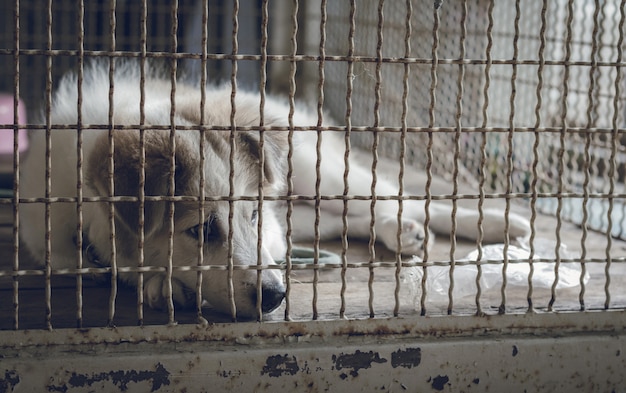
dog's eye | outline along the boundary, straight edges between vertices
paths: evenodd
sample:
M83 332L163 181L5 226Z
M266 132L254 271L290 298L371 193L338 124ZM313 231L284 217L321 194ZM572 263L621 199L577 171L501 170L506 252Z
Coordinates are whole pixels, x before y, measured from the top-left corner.
M186 231L188 235L192 237L197 240L200 238L200 229L202 226L203 235L205 243L206 242L218 239L219 237L219 230L215 221L213 217L210 218L202 224L200 224L190 228Z
M254 210L253 211L251 217L251 221L254 225L257 221L258 217L258 210L256 209Z

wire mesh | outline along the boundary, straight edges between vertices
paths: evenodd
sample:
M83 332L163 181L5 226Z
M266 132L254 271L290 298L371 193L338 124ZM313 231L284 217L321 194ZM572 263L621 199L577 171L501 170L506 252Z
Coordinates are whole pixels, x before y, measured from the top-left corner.
M55 328L55 279L69 275L75 281L73 316L76 326L94 325L86 293L92 290L84 276L107 277L106 321L94 324L111 326L127 320L128 309L121 299L127 290L117 282L126 273L136 274L132 315L134 324L175 324L177 320L205 323L204 272L226 272L230 321L239 319L233 278L242 271L256 271L255 306L258 321L275 318L263 314L262 276L264 270L280 270L285 275L286 297L280 318L286 321L444 313L477 313L572 309L571 297L579 309L624 307L623 252L619 252L626 227L623 144L625 130L623 80L624 2L506 1L449 2L422 13L413 1L295 2L281 10L264 1L254 8L249 2L80 2L78 8L66 1L42 1L0 5L10 31L0 35L0 65L4 71L0 88L13 94L13 120L0 128L13 129L12 196L1 200L0 208L11 207L12 265L0 268L0 278L10 278L12 325L1 328L19 329L24 315L22 278L43 278L45 329ZM208 251L200 225L194 265L178 267L174 260L177 207L189 201L197 205L197 218L206 218L205 202L228 203L226 265L205 265ZM177 135L198 133L200 166L204 168L206 133L228 134L229 193L215 196L205 189L212 173L201 173L197 196L176 193ZM177 91L190 80L206 86L220 80L230 86L230 111L228 124L212 124L207 112L207 92L202 88L197 105L201 117L196 125L179 121ZM18 132L27 129L46 132L46 182L44 194L24 197L20 192ZM89 125L83 120L85 65L95 59L108 59L108 121ZM115 121L116 66L129 57L141 65L138 124ZM136 196L116 194L115 177L116 135L137 129L139 137L139 190ZM108 195L94 196L86 192L84 136L94 130L108 133ZM107 205L111 264L93 267L86 263L85 206L96 203ZM168 132L170 148L167 194L146 194L146 130ZM43 267L28 266L20 240L20 208L33 204L44 204L46 234ZM57 195L53 191L54 134L68 128L76 131L75 195ZM75 268L57 268L52 258L53 207L69 203L75 210ZM265 194L266 134L275 131L289 134L286 158L286 191L278 196ZM255 264L242 266L234 262L235 210L244 201L257 205ZM238 134L245 131L258 135L258 185L251 195L236 194ZM154 202L167 203L167 264L152 267L146 240L145 207ZM146 121L147 87L151 77L149 67L164 59L169 97L169 124L153 125ZM286 251L284 265L263 265L264 250L264 207L282 204ZM136 265L119 266L117 206L135 202L139 207ZM316 134L314 193L297 194L292 179L297 162L298 134ZM51 117L54 90L68 70L77 74L76 124L56 124ZM295 206L303 201L314 208L312 260L304 265L293 260L294 248ZM411 201L423 203L424 249L420 259L402 254L402 220ZM505 222L501 258L485 260L483 250L486 209L490 202L499 202ZM334 194L322 194L324 142L337 133L342 162L340 190ZM332 266L320 258L325 246L323 205L335 201L341 203L341 233L333 244L341 262ZM383 250L379 244L377 205L390 201L397 205L396 249ZM509 257L516 240L509 237L509 217L513 211L523 211L532 222L527 257ZM176 308L174 300L177 273L195 272L193 317ZM164 274L165 320L148 309L143 288L154 273ZM238 96L251 90L259 92L258 124L237 124ZM458 237L458 209L468 206L479 211L475 242L463 243ZM450 203L450 233L436 239L429 231L433 203ZM281 125L271 125L264 112L271 93L287 95L288 114ZM356 226L352 211L358 201L369 204L367 244L351 238ZM370 172L369 194L357 195L348 177L358 161ZM574 292L561 292L560 279L565 267L579 266ZM536 286L538 264L548 262L554 274L546 291ZM433 306L435 267L444 267L444 300ZM522 296L512 287L510 272L519 265L527 266ZM21 122L17 115L19 97L27 103L30 119L38 118L36 107L43 107L42 121ZM310 125L295 121L302 101L311 102ZM497 301L486 282L491 264L498 268ZM398 187L395 195L379 194L377 183L391 179ZM550 253L537 249L535 240L550 235ZM406 185L418 171L424 180L419 189ZM466 266L475 266L469 281L457 280ZM553 227L542 231L544 215L554 215ZM461 257L469 248L478 252L470 261ZM568 222L582 227L578 232L565 232ZM469 288L470 304L458 293ZM580 249L574 253L563 251L566 244ZM592 245L596 231L604 243ZM592 271L602 266L601 277Z

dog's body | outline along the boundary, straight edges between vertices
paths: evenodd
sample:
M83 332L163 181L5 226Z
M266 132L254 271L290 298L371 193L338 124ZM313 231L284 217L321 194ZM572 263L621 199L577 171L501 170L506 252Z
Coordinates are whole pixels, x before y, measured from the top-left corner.
M204 116L200 111L201 89L180 83L176 85L174 114L171 109L171 85L169 80L149 76L145 82L145 100L142 119L139 70L137 66L120 65L114 75L113 111L109 111L109 67L93 67L86 71L82 88L82 125L145 125L145 187L140 182L140 131L133 129L113 130L114 178L110 179L110 135L108 129L84 129L82 133L83 175L82 197L109 197L112 181L115 196L147 196L144 209L136 202L114 202L115 251L111 246L110 206L106 203L83 202L84 264L110 266L113 253L117 266L138 266L141 227L144 233L144 264L148 266L167 266L171 256L173 266L198 265L200 237L203 232L203 265L227 265L231 253L233 265L273 265L275 260L284 258L286 253L284 225L274 211L277 202L264 201L262 215L257 212L260 181L264 197L285 195L288 144L287 131L265 131L261 150L258 131L237 131L232 140L230 131L177 130L173 135L167 127L156 130L149 126L193 126L201 125L231 127L231 87L207 89ZM397 243L397 201L377 201L375 207L375 230L377 238L389 248L409 255L421 253L424 239L424 204L418 201L405 201L400 247ZM77 197L77 130L71 128L51 130L51 162L50 197ZM76 268L78 222L76 205L72 203L51 203L50 260L55 268ZM316 194L316 132L294 132L293 194L311 196ZM341 195L344 191L344 144L332 133L324 133L321 144L320 195ZM20 196L24 198L44 197L45 193L46 139L43 129L31 132L31 148L22 166ZM27 203L20 206L21 238L36 259L44 260L46 251L44 204ZM233 270L233 292L238 317L251 317L257 315L257 268ZM77 83L75 77L66 77L55 94L49 124L78 124ZM203 272L202 297L218 311L230 313L232 309L226 269ZM343 200L322 200L319 231L322 240L341 237ZM237 92L233 123L240 127L258 127L260 122L259 95ZM262 312L269 312L279 306L284 296L282 276L277 269L264 269L262 275ZM348 237L370 238L371 202L351 200L349 204ZM295 205L292 221L294 240L312 239L314 235L315 210L312 201ZM144 293L150 307L163 307L168 296L165 273L145 273ZM197 272L174 270L173 275L173 299L185 305L197 285ZM350 195L371 195L371 172L351 160L348 181ZM485 242L502 241L505 230L504 213L489 209L484 215ZM264 126L288 126L289 107L269 98L264 105ZM444 204L433 203L430 208L430 228L440 234L451 230L450 208ZM173 240L170 245L170 202L150 199L150 196L182 195L211 197L203 204L203 218L197 201L175 202ZM476 237L478 212L458 209L456 235L468 238ZM519 216L509 215L509 234L513 237L527 235L529 223ZM299 126L317 125L317 116L297 110L293 116L293 124ZM397 195L397 186L379 178L376 185L376 196ZM258 216L262 217L261 259L259 263L257 224ZM252 197L230 203L212 197ZM233 154L234 176L230 181L231 142L235 147ZM131 283L136 282L135 274L125 273L120 278ZM172 141L175 146L175 163L171 161ZM262 151L264 168L259 167ZM199 192L202 178L204 195ZM174 164L176 176L170 176Z

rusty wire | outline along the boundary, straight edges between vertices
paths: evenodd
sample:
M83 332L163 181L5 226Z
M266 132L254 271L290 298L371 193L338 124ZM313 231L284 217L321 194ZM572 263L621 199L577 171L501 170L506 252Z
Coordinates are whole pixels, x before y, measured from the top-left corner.
M170 167L170 172L168 175L169 191L169 195L174 196L175 192L176 154L176 100L177 78L178 61L172 58L170 66L170 115L169 123L170 127L169 136L169 144L171 151L169 159ZM173 295L173 261L174 255L175 203L169 201L169 206L167 222L169 233L168 240L167 263L165 287L166 303L168 315L168 325L175 325L175 317ZM171 53L177 52L178 41L177 37L178 29L178 1L174 0L171 6L170 15L172 23L170 35L171 43Z
M72 268L56 268L49 271L50 276L64 276L106 274L111 272L111 267L88 268L84 267L80 269ZM187 272L220 271L227 271L228 267L224 265L206 265L200 266L190 265L172 266L173 271ZM0 277L42 276L46 276L47 271L39 269L21 269L17 271L7 270L0 270ZM378 268L397 268L396 262L377 262L361 261L355 260L346 264L346 268L367 268L371 266ZM130 266L120 266L116 268L119 273L139 273L166 272L167 268L162 266L145 266L141 268ZM305 270L342 269L342 265L321 263L304 263L292 265L292 270ZM401 267L408 267L449 266L449 259L433 259L427 262L423 261L402 261ZM261 266L251 265L235 265L232 270L282 270L283 266L275 265L265 265ZM606 258L586 258L585 263L606 265ZM501 265L502 259L489 259L480 261L480 265ZM560 259L562 264L579 264L582 260L578 257ZM520 259L510 259L508 264L528 264L532 259L522 258ZM468 266L477 265L476 261L460 261L456 261L456 266ZM544 258L534 257L531 262L554 262L554 258ZM612 263L626 263L626 257L612 257Z
M394 57L384 56L380 58L373 56L354 55L350 56L328 55L323 60L327 62L335 62L374 63L381 62L385 64L401 64L432 65L434 61L439 65L486 65L486 59L465 59L441 57L437 59L417 57ZM39 56L65 57L70 56L76 56L80 53L76 50L52 49L19 49L19 50L0 48L0 55ZM137 51L111 50L83 50L85 58L141 58L141 53ZM184 60L183 59L202 60L202 55L198 53L186 52L152 51L145 54L147 58L152 59ZM208 60L238 61L258 61L262 59L261 55L239 54L225 54L211 53L206 55ZM320 62L320 57L316 55L271 55L267 54L267 61L312 62ZM524 59L516 61L508 59L492 59L492 65L510 65L514 63L526 66L534 66L539 65L539 60L533 59ZM624 66L622 61L599 61L594 64L599 68ZM591 61L574 60L569 63L570 66L591 66ZM564 65L562 60L546 60L545 65L554 66Z
M565 50L563 77L563 90L561 106L561 123L564 130L560 133L558 155L558 178L557 193L561 194L563 190L565 166L565 138L567 127L567 123L569 87L570 69L567 63L570 59L571 55L572 37L573 5L569 1L567 9ZM554 268L555 278L551 287L551 297L548 304L548 311L552 311L556 298L556 288L559 277L559 270L561 255L561 248L562 240L561 238L562 218L561 214L563 206L563 200L558 196L556 213L557 223L555 231L556 240L555 251L556 260Z
M115 148L114 137L115 130L113 127L114 123L114 93L115 85L114 81L115 63L114 59L110 59L109 64L108 76L109 80L108 99L108 188L110 197L115 195L114 169L115 168L114 157ZM115 307L118 290L118 280L116 238L115 213L115 204L111 202L108 205L108 222L110 233L110 240L111 250L110 254L111 268L111 291L109 299L108 314L108 326L114 326ZM116 42L116 16L115 12L116 6L116 0L110 2L109 11L109 24L110 28L109 43L111 52L115 50Z
M428 115L429 119L428 126L432 129L435 125L435 113L437 80L438 51L439 41L439 25L440 19L438 10L434 8L433 13L434 23L432 33L433 39L431 52L432 60L430 72L431 82L429 89L430 99ZM430 221L430 204L432 200L431 188L433 177L432 169L433 163L433 136L432 132L428 132L428 139L426 152L427 156L427 162L425 170L427 175L427 179L425 187L425 207L424 232L425 230L423 261L426 262L429 260L429 251L428 247L430 239L430 233L428 229ZM420 315L426 315L426 306L427 290L426 285L428 277L428 272L425 266L422 275L421 286Z
M529 253L530 262L529 267L527 300L528 306L527 312L531 313L534 312L533 295L533 287L534 265L533 260L535 253L534 239L536 235L535 226L537 215L537 186L539 178L538 170L539 158L539 153L540 133L535 131L534 138L534 142L532 147L533 155L531 189L530 207L531 213L530 219L531 231L529 239L530 248ZM535 93L537 102L534 110L535 118L535 125L538 129L541 124L542 94L543 82L543 74L545 58L547 17L548 0L543 0L541 12L541 26L539 34L540 44L538 52L538 56L540 63L537 72L537 87Z
M76 241L76 257L77 269L81 269L83 265L83 255L82 251L83 243L83 149L82 109L83 99L82 94L83 76L83 64L84 58L82 52L84 44L84 4L82 0L79 2L78 21L79 30L78 39L79 53L77 71L77 89L78 93L77 98L77 144L76 148L77 158L76 169L77 173L76 196L77 200L76 207L77 218ZM76 310L77 328L81 328L83 323L83 302L82 275L76 275L76 299L77 305Z
M428 266L449 266L448 313L454 312L455 267L469 264L456 260L456 206L461 200L478 200L478 258L471 263L477 266L475 302L477 314L482 314L482 265L497 261L482 261L483 205L488 199L505 200L506 240L504 244L500 312L507 313L507 267L517 263L528 263L528 312L535 310L533 280L536 262L554 262L555 277L547 310L552 311L557 298L557 285L561 265L568 263L581 265L579 304L585 311L586 265L605 263L605 308L611 308L611 265L626 260L612 251L615 200L626 197L617 177L625 149L620 142L626 134L621 119L624 101L621 95L624 4L622 0L617 37L617 58L608 58L600 53L606 7L595 0L590 60L574 58L574 4L568 3L563 59L549 58L551 46L547 32L548 1L542 1L537 58L525 58L517 41L528 38L520 33L521 5L516 1L512 58L494 58L494 1L489 2L485 58L466 58L465 41L469 32L467 2L463 2L459 45L462 52L458 58L447 55L439 34L447 34L439 18L445 9L433 11L431 57L411 56L412 2L406 0L404 55L383 55L383 34L387 51L387 2L378 2L376 32L376 53L359 53L358 33L363 27L356 15L357 1L351 1L346 55L336 55L326 39L330 24L325 0L321 3L320 37L317 54L298 54L298 3L291 12L291 46L289 54L268 54L268 1L262 3L261 54L238 53L238 1L233 8L232 53L207 53L208 4L203 5L202 53L177 52L178 1L171 4L171 50L149 51L147 45L148 1L142 1L140 52L116 50L116 1L109 3L109 49L101 51L85 50L84 2L80 1L78 45L76 50L54 49L52 2L48 0L46 48L20 49L19 6L15 11L15 48L0 48L0 53L14 57L14 123L5 126L14 130L14 197L0 202L14 205L13 269L0 272L0 277L13 276L13 327L19 329L19 276L45 276L46 327L52 329L52 276L76 276L77 327L83 324L83 276L89 274L111 274L111 292L108 309L109 325L114 325L118 274L138 272L137 311L138 323L143 325L143 273L165 273L169 323L175 322L172 288L173 271L197 271L196 294L198 319L202 321L202 272L227 270L232 318L237 319L232 279L235 271L246 269L257 270L257 312L261 316L261 273L267 269L285 269L287 290L285 321L292 318L290 303L292 270L312 270L313 276L312 320L319 319L319 274L322 269L338 269L341 284L339 317L346 317L348 274L350 268L369 268L367 309L371 318L379 314L374 308L374 285L378 268L395 267L394 317L400 314L400 276L405 267L422 267L420 314L426 315ZM152 58L166 58L171 64L171 101L170 124L153 127L170 131L172 149L171 166L175 166L175 134L181 132L206 132L231 132L230 189L229 196L206 196L201 176L199 195L175 195L173 173L169 177L171 195L145 196L145 175L145 63ZM175 202L197 201L199 218L204 216L204 201L227 201L229 205L229 263L227 267L203 266L203 236L199 237L197 266L173 267L173 235L169 238L168 267L144 266L144 206L147 201L165 201L170 205L169 226L173 234ZM401 253L401 229L396 233L398 247L394 262L376 262L375 205L381 201L398 201L398 225L401 222L404 201L425 201L425 227L430 221L429 206L432 201L450 201L453 207L451 245L448 260L432 259L426 246L423 261L404 262ZM273 130L289 132L288 193L280 196L265 196L260 180L257 196L235 196L233 191L234 161L234 132L242 130L259 131L261 152L259 173L263 179L263 133ZM202 63L201 86L207 84L206 65L211 60L231 62L231 125L225 126L205 125L206 92L202 88L200 125L174 124L177 64L180 59L200 59ZM22 198L19 192L17 133L26 128L46 130L46 195L35 198ZM22 57L45 55L46 66L45 125L18 124L19 64ZM109 131L110 196L84 197L82 135L85 129L103 129ZM92 57L109 57L109 124L84 124L82 117L82 63ZM86 268L83 262L83 205L100 201L109 204L112 267ZM46 210L46 267L39 271L19 267L19 204L44 203ZM114 124L114 59L135 56L141 61L141 95L139 124ZM126 129L139 129L141 152L140 190L137 197L116 196L113 183L115 133ZM76 124L54 124L51 120L53 59L68 55L78 59L78 116ZM55 269L51 256L51 205L74 202L77 216L76 269ZM76 196L52 196L52 135L55 129L77 129ZM262 205L270 200L287 202L287 264L281 267L262 266ZM256 267L234 266L232 252L233 206L239 201L256 201L259 211ZM114 209L117 202L140 202L139 262L133 267L116 266ZM261 62L260 125L244 127L235 124L238 62L255 60ZM289 61L289 126L271 127L263 124L268 62ZM292 187L293 135L298 132L317 132L316 186L314 195L294 195ZM321 203L330 200L344 201L341 265L334 266L319 264ZM344 189L341 195L321 195L321 142L325 131L344 132ZM315 205L314 263L295 266L291 262L292 204L301 200ZM348 255L348 205L349 201L370 201L370 251L368 261L351 261ZM351 195L348 181L351 137L355 139L373 133L370 195ZM510 203L529 199L531 214L530 257L526 260L510 260L507 254ZM344 125L324 126L325 86L327 69L335 62L347 65ZM537 258L533 244L539 201L542 197L558 199L555 259ZM302 90L297 75L303 62L317 62L317 124L294 125L296 93ZM424 137L427 181L425 195L407 196L404 184L407 139L414 136ZM388 135L400 136L398 195L377 195L379 151L383 151L383 138ZM462 135L480 138L480 185L477 194L459 192ZM562 226L568 219L566 199L583 198L581 256L571 257L561 256ZM587 249L590 215L588 201L608 201L604 214L607 222L605 259L589 257ZM402 112L399 126L385 118L385 67L389 65L402 65ZM482 126L465 125L464 95L469 89L465 70L482 65ZM373 66L373 126L357 125L358 88L356 65ZM416 77L420 66L430 66L428 126L411 121L412 77ZM505 142L506 155L502 171L505 189L487 192L487 136L497 135ZM498 83L497 66L512 68L509 100L508 125L492 123L492 81ZM521 134L534 137L528 190L514 189L514 138ZM438 137L451 139L454 150L451 193L435 193L430 189L437 170ZM515 99L526 81L521 75L526 66L536 67L534 125L517 124L524 110ZM457 68L454 126L444 123L439 117L445 65ZM546 115L546 89L553 87L547 76L550 66L562 67L563 72L558 125ZM612 97L611 124L597 123L603 77L598 70L611 68L615 74L613 93L606 95ZM573 178L567 151L570 136L585 141L580 150L584 180L581 188L567 183ZM555 177L542 173L547 162L540 162L546 151L541 144L543 136L558 140ZM586 102L586 124L568 124L578 102ZM589 86L582 88L572 80L581 76L579 67L589 67ZM608 164L601 188L594 181L599 161ZM556 191L547 191L541 186L549 182L557 185ZM599 157L595 147L610 153L610 157ZM569 103L567 97L585 93L586 101L577 97ZM201 163L206 158L200 145ZM426 245L431 241L426 231Z
M510 131L507 136L506 171L505 177L506 179L506 195L512 194L513 153L513 142L515 127L515 120L516 110L515 103L517 87L516 88L518 67L514 64L512 65L511 86L511 92L509 100L510 111L508 120ZM509 216L511 209L509 197L505 198L504 220L505 224L504 243L502 254L503 254L502 279L501 292L501 303L499 307L499 313L503 314L506 313L506 289L508 281L507 273L509 258L508 252L510 244L509 232ZM521 17L520 2L517 0L515 4L514 34L513 41L513 59L516 60L519 55L519 22Z
M235 135L237 131L236 116L237 73L238 69L238 63L236 59L231 60L231 70L230 81L231 89L230 102L231 106L229 143L230 147L229 154L229 197L233 198L235 189L234 179L235 175L235 147L236 140ZM234 201L229 199L228 229L227 240L228 253L227 258L228 272L227 279L228 295L230 303L231 319L236 322L237 316L237 312L234 293L234 287L233 278L234 270L233 247L234 225L233 226L234 210ZM239 10L239 0L233 1L232 20L232 55L238 54Z
M484 218L485 184L486 180L486 158L487 135L483 132L481 136L480 151L480 167L479 190L479 197L478 206L479 218L477 224L478 229L477 244L478 251L476 259L477 263L476 286L475 305L476 303L476 315L483 315L482 307L480 301L482 293L482 287L480 281L482 277L482 268L479 262L483 257L483 249L482 245L484 234L484 230L483 226ZM486 129L488 122L489 92L493 42L493 34L494 20L493 16L494 0L490 0L488 11L487 44L485 54L487 61L484 72L485 78L485 82L483 90L482 127Z
M320 6L320 40L319 45L320 61L318 67L318 83L317 122L318 129L317 134L317 138L315 147L316 151L315 174L315 202L314 207L315 211L313 253L313 259L316 264L319 261L320 249L320 230L321 208L321 192L320 188L322 179L321 163L322 159L322 147L324 115L324 98L325 64L324 60L325 55L326 33L326 14L327 0L322 0ZM317 299L317 284L319 280L319 273L317 269L314 272L314 298Z
M268 33L268 20L269 16L268 9L268 1L264 0L261 9L262 18L261 23L261 49L260 78L259 97L260 95L259 112L259 166L258 170L259 180L257 190L258 194L257 211L257 265L262 267L263 243L263 213L264 195L265 139L264 128L265 122L265 108L267 76L267 55ZM257 274L256 287L257 285L257 314L260 322L262 319L262 272L260 269ZM203 74L207 67L203 64ZM203 50L206 51L206 44L203 44ZM203 30L207 26L203 24ZM200 85L205 86L206 82ZM204 136L201 140L204 141Z
M398 202L397 225L396 241L397 247L395 251L396 266L395 275L394 306L393 315L398 317L400 309L400 295L402 267L402 256L401 252L402 246L402 230L403 202L402 197L404 194L404 183L406 159L406 137L407 117L409 106L409 86L410 68L406 63L404 67L401 124L403 129L400 140L398 183L398 194L399 198ZM404 56L409 57L411 53L411 37L412 33L411 22L413 11L411 1L407 0L405 4L406 10L404 45Z
M52 92L52 56L46 57L46 88L45 97L46 153L45 162L46 160L45 173L46 178L45 195L48 199L51 195L51 170L52 165L51 158L52 138L50 126L51 122ZM51 331L52 328L51 282L51 221L50 217L51 205L49 202L45 204L45 293L46 313L45 317L46 323L46 328ZM52 45L52 0L48 1L46 25L47 33L47 49L51 49Z
M293 188L293 163L294 145L293 138L295 130L294 125L296 82L297 61L290 61L289 84L289 106L288 123L289 127L288 144L289 142L287 160L288 165L287 180L287 195L291 195L294 193ZM291 258L293 247L291 236L293 225L291 218L293 211L293 203L288 201L287 208L287 215L286 219L287 223L286 240L287 245L286 258L286 263L289 269L293 268ZM298 18L297 20L299 2L296 0L293 5L293 9L291 15L292 30L290 38L290 48L291 54L295 55L297 51ZM312 300L312 318L317 319L317 299L316 295L317 287L317 283L313 283L313 290L315 293ZM289 286L286 296L286 301L289 302L289 297L291 286ZM288 320L290 316L286 308L285 315L285 319Z
M605 299L604 308L609 309L611 302L611 295L610 291L611 277L610 271L613 261L613 257L610 251L612 243L612 226L613 220L612 213L614 206L614 199L609 196L608 201L607 219L608 227L606 232L607 242L606 248L605 283ZM615 131L612 135L608 174L609 182L609 194L614 192L615 186L616 160L617 146L620 142ZM616 67L616 76L614 82L615 93L613 99L613 113L612 124L615 130L618 128L618 124L620 112L619 98L620 86L622 78L621 67ZM617 61L621 63L623 55L624 27L626 20L626 1L622 0L620 4L620 14L617 45Z
M452 176L453 180L453 186L452 195L458 194L459 190L459 174L460 144L463 109L462 99L464 91L464 83L465 69L463 65L459 65L457 84L457 90L455 106L455 124L457 128L454 135L454 147L453 170ZM455 285L454 276L456 260L456 250L457 242L456 238L457 222L456 218L458 209L457 200L453 198L452 203L451 219L452 223L450 234L450 264L449 275L448 302L447 313L451 315L454 305L453 291ZM466 22L467 16L467 1L462 1L461 32L459 43L459 57L464 59L466 50L465 43L467 32Z
M142 55L139 60L140 68L140 77L139 128L139 166L138 193L138 257L137 266L140 268L144 266L145 260L145 194L146 160L145 137L145 107L146 93L145 89L146 79L146 63L147 43L147 0L142 0L142 7L141 21L140 30L141 28L140 48ZM144 320L143 310L144 302L144 275L140 272L137 276L137 313L138 325L142 327Z
M377 175L379 135L377 128L380 124L381 89L382 77L382 63L380 60L376 63L375 76L374 98L375 96L374 108L373 139L371 149L372 157L371 172L372 178L370 188L371 201L370 206L370 215L369 242L368 247L370 263L374 263L376 256L375 248L376 236L375 226L376 222L376 210L375 212L377 197L376 187L378 180ZM376 51L377 57L382 58L383 48L384 0L379 0L377 10L377 31ZM374 269L370 267L368 282L368 305L370 319L375 316L374 305L374 291L373 287L375 276Z
M344 138L344 144L345 148L344 157L344 163L343 184L344 184L343 197L349 195L349 187L348 176L350 168L349 162L351 145L350 140L352 129L352 99L354 75L354 65L350 60L347 64L346 83L347 90L345 98L346 106L346 110L344 119L346 127ZM348 251L348 201L344 198L342 217L342 222L343 226L341 239L342 243L342 250L341 257L342 261L341 280L341 289L340 293L341 299L341 303L339 312L340 318L345 318L346 302L345 294L347 289L346 275L348 266L347 249ZM350 9L348 41L348 57L353 56L355 50L356 16L356 0L350 0Z
M581 311L585 310L585 300L584 300L586 288L585 277L587 270L585 261L587 254L586 242L588 234L587 223L589 219L588 203L589 199L588 195L591 176L591 159L590 150L592 139L591 134L585 134L584 158L583 167L584 176L583 187L584 196L583 201L582 233L580 242L581 246L581 274L579 282L580 283L579 302ZM592 64L597 61L598 53L598 40L600 5L599 0L596 0L594 4L593 25L591 48L591 60ZM593 113L594 94L596 83L596 71L594 65L589 68L589 91L588 89L587 127L591 128L593 124Z
M13 138L14 136L13 157L13 171L14 175L13 184L13 232L12 236L13 240L13 272L20 271L19 249L20 251L19 228L19 196L20 198L19 187L20 182L19 169L20 164L19 155L19 129L14 127ZM13 66L14 70L13 87L14 94L13 103L13 122L15 127L19 122L19 113L18 109L20 93L20 85L19 81L20 69L20 60L17 54L20 46L20 16L19 3L15 2L13 19L15 27L14 36L15 55L13 57ZM19 329L19 282L16 276L12 280L13 314L13 330Z
M202 35L201 40L202 52L200 78L201 93L200 100L200 125L205 125L207 120L205 111L206 109L206 101L207 69L208 17L208 3L202 2ZM198 323L204 326L209 323L203 316L202 306L203 302L202 290L203 276L199 270L196 277L196 310ZM205 218L205 207L203 201L205 197L205 189L206 175L204 171L200 171L199 188L198 212L199 222L203 222ZM200 225L198 233L198 255L197 266L204 266L204 225ZM199 166L203 169L206 161L205 144L205 139L206 129L198 129L200 143L199 144Z

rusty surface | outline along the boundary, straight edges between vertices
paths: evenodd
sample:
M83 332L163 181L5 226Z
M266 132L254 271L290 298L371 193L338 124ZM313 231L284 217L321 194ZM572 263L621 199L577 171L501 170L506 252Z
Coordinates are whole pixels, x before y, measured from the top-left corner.
M572 391L577 390L622 391L626 386L622 370L626 368L625 311L529 314L482 317L428 317L302 322L253 323L81 329L3 332L5 338L0 349L0 393L18 391L143 391L158 392L243 390L270 391L318 391L348 389L395 391L501 391L512 387L530 391Z
M227 391L339 391L344 388L356 391L534 391L624 391L626 379L622 372L626 365L626 340L619 334L565 334L560 337L501 337L497 339L477 337L426 339L402 339L383 341L374 336L356 345L347 336L330 338L325 346L302 342L275 344L228 344L210 347L201 342L188 342L175 345L131 344L118 348L105 345L93 346L79 346L70 351L51 348L39 351L26 351L17 357L0 359L0 392L27 391L69 392L88 391L158 392Z
M433 339L461 337L492 337L533 335L538 336L557 336L565 334L622 334L626 328L626 310L560 313L535 313L477 316L435 317L406 317L352 320L266 322L261 324L253 322L163 326L121 327L73 329L3 331L0 347L6 353L11 350L54 345L63 346L102 344L115 345L122 343L151 343L155 344L200 342L243 345L312 342L323 342L330 338L344 338L352 342L364 341L372 337L382 340L404 338Z

